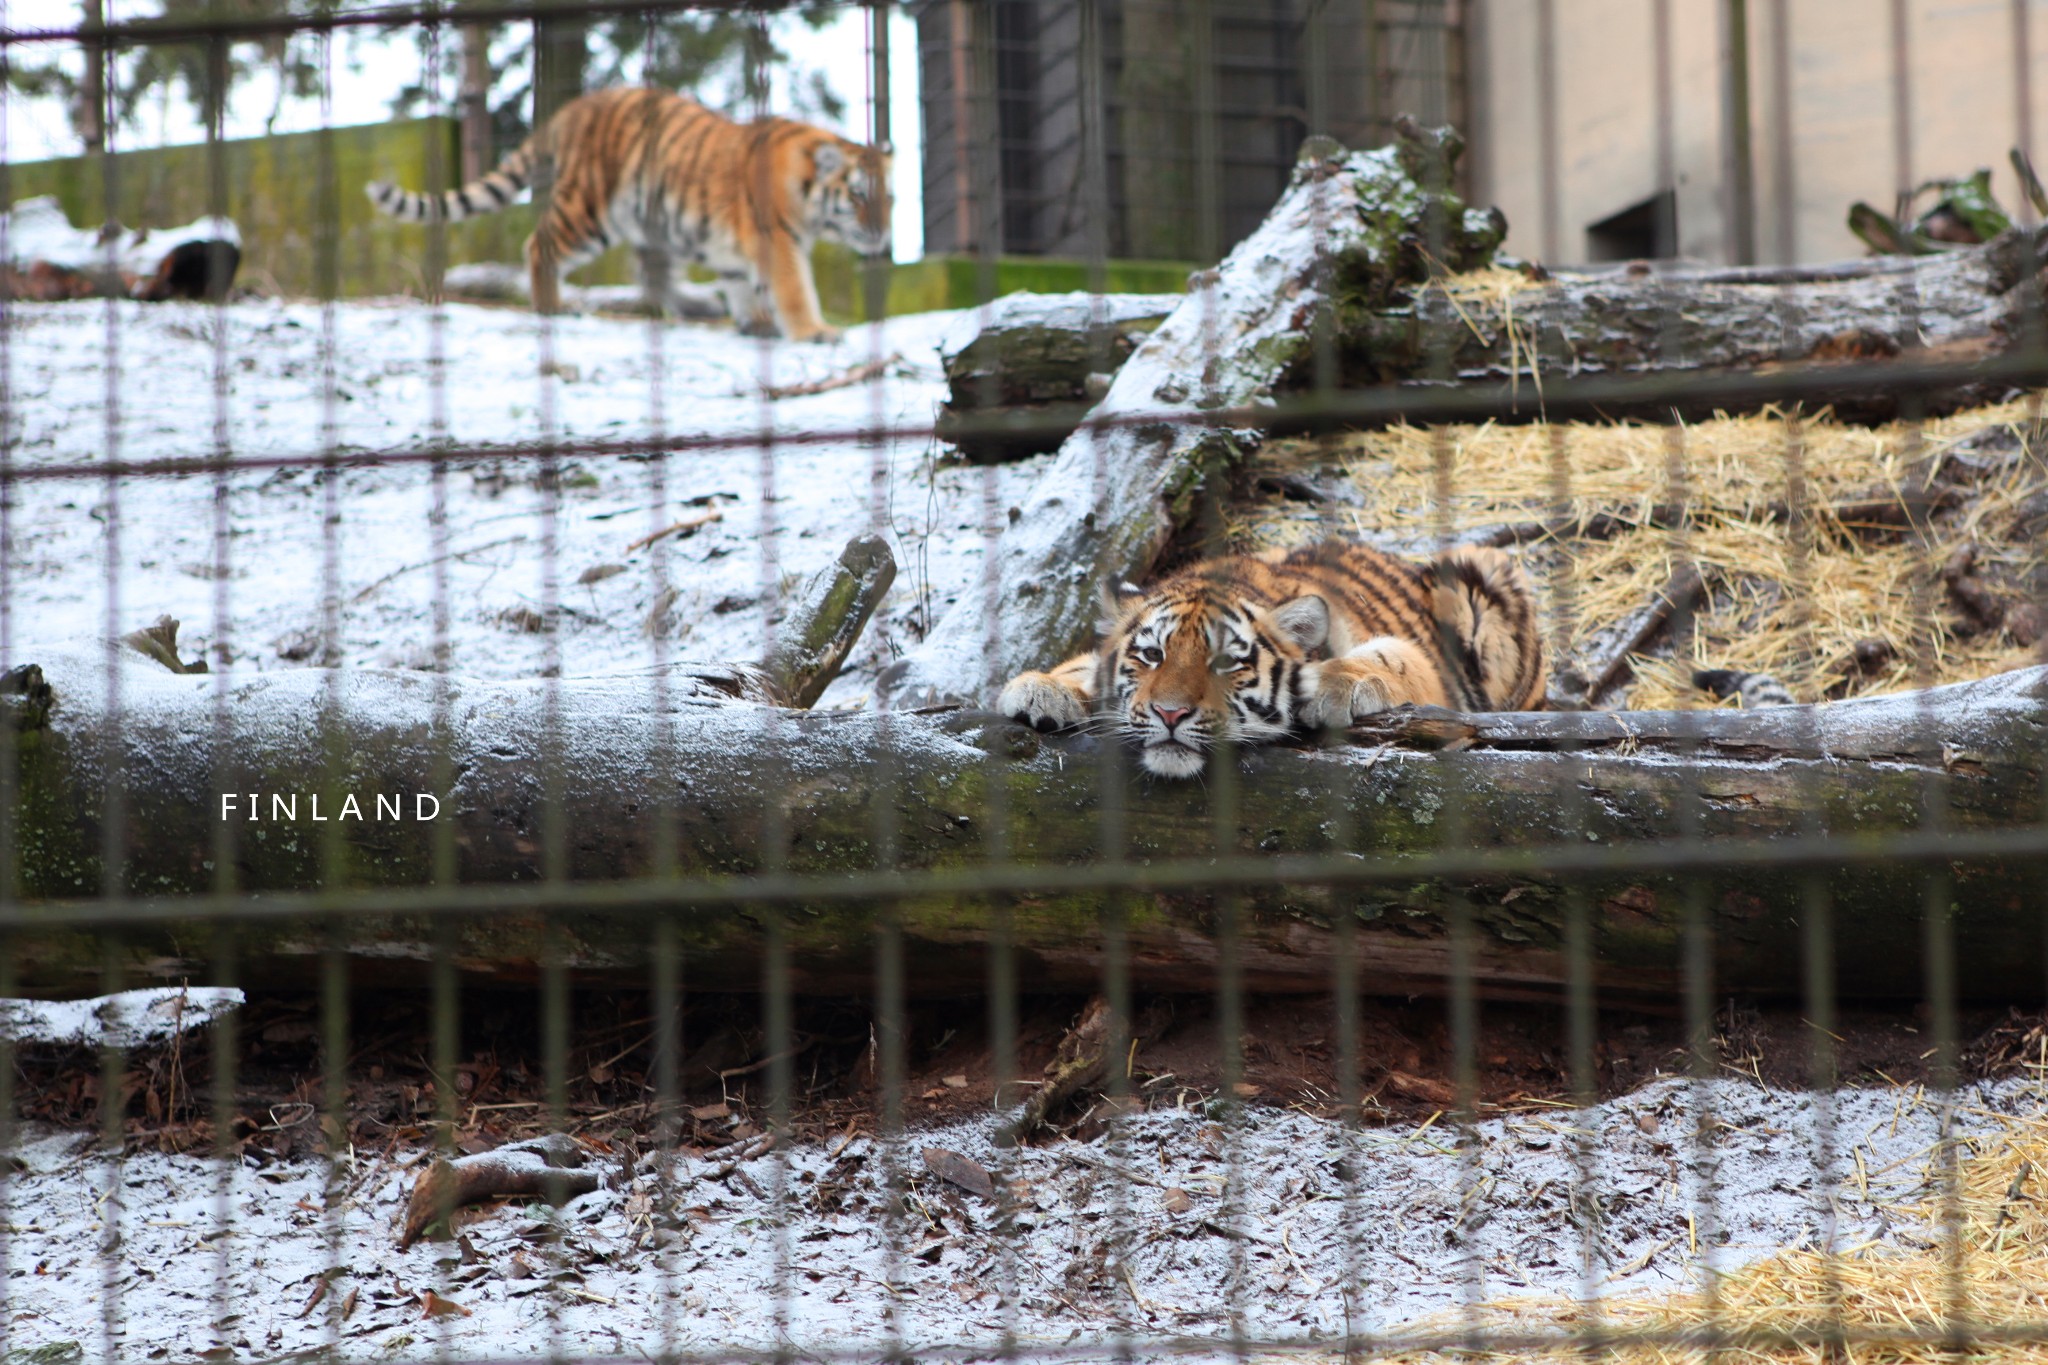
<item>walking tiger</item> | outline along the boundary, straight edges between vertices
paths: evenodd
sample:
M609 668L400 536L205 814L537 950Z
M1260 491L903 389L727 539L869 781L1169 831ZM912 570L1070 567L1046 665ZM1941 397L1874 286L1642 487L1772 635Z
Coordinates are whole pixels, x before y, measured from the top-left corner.
M682 263L710 268L737 324L752 335L777 330L792 340L831 341L839 334L822 319L810 258L811 247L822 237L871 255L886 252L890 243L889 153L784 117L737 123L680 94L649 88L619 88L584 95L565 105L490 174L434 197L375 182L366 189L377 208L403 221L456 221L504 208L526 187L553 177L526 249L534 307L545 314L560 309L560 277L620 242L638 249L648 281L668 305Z

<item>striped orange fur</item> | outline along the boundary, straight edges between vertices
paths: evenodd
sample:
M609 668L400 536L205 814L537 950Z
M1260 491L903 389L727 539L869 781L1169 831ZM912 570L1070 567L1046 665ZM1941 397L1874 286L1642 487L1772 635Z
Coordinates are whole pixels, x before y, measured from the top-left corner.
M1545 678L1535 596L1524 570L1500 549L1460 547L1427 564L1400 560L1355 544L1331 541L1288 552L1211 560L1178 572L1147 591L1127 586L1110 610L1101 645L1046 672L1024 672L1004 687L997 709L1048 731L1102 720L1139 745L1142 765L1158 777L1196 776L1217 743L1257 744L1361 718L1403 703L1443 705L1469 711L1532 709L1542 704Z
M736 322L750 333L775 329L795 340L831 340L838 335L821 317L809 252L819 238L835 240L869 255L887 251L890 239L889 154L804 123L777 117L739 124L682 95L649 88L620 88L587 94L568 103L487 176L436 197L374 182L366 190L379 209L404 221L455 221L503 208L531 184L542 199L541 220L526 246L535 309L551 313L560 307L559 277L621 242L638 250L650 286L668 302L682 263L710 268Z

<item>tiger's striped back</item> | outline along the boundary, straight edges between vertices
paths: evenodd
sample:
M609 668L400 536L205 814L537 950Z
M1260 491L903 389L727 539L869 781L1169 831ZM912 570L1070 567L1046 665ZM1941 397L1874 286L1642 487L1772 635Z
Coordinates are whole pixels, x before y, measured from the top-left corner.
M1468 711L1531 709L1543 697L1545 684L1540 633L1533 590L1520 566L1502 550L1458 546L1431 563L1408 562L1351 542L1330 541L1251 563L1268 565L1269 593L1318 594L1331 604L1333 621L1327 648L1333 658L1343 656L1376 637L1393 637L1418 643L1434 667L1441 704Z
M739 124L682 95L648 88L621 88L587 94L567 104L492 172L463 186L432 196L377 182L366 189L377 208L403 221L457 221L504 207L528 186L546 186L541 218L527 247L536 309L556 310L560 276L622 242L639 250L656 288L676 278L672 263L704 265L713 271L737 321L756 330L776 326L787 336L806 340L830 334L819 311L808 251L822 237L868 254L886 250L890 240L889 155L808 124L777 117Z

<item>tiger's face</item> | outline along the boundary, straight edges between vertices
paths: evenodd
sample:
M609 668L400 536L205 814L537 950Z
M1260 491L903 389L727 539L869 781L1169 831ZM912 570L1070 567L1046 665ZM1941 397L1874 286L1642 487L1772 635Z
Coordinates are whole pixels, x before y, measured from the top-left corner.
M1295 730L1305 699L1313 694L1315 666L1308 657L1327 640L1330 624L1328 604L1319 596L1304 596L1272 609L1215 588L1200 594L1143 596L1128 588L1125 605L1104 646L1097 694L1124 737L1139 746L1141 767L1161 778L1188 778L1200 774L1209 751L1222 742L1254 744L1283 738Z
M891 247L890 154L885 150L839 139L818 144L813 154L813 173L806 190L809 222L817 235L847 246L864 255L881 255Z

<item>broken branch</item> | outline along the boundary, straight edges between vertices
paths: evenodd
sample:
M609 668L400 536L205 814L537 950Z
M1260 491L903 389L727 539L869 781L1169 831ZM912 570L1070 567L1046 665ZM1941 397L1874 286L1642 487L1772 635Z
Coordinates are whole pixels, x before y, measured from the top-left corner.
M879 378L886 373L889 366L902 360L901 353L894 353L883 359L854 366L836 375L816 380L777 386L764 386L760 392L771 401L822 393L854 386Z
M631 554L648 547L667 536L688 536L705 526L722 520L722 511L715 508L691 517L687 517L638 539L628 545L623 553Z
M583 1149L572 1137L557 1133L506 1145L486 1152L454 1159L437 1158L416 1183L409 1199L399 1245L403 1251L460 1207L493 1198L540 1197L561 1201L594 1191L601 1181L598 1172L582 1169Z

